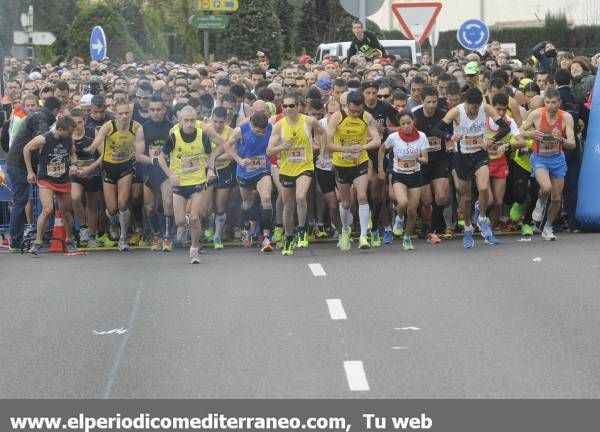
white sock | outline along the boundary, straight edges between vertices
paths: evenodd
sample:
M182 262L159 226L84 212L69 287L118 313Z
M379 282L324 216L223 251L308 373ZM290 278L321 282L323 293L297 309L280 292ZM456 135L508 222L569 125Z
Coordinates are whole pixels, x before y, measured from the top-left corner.
M220 215L216 214L215 217L215 236L219 239L221 239L224 225L226 220L226 213L224 213Z
M130 212L128 208L127 210L123 211L119 211L118 217L121 230L121 239L126 239L128 231L130 219Z
M368 229L369 211L369 205L367 204L361 204L363 205L359 205L359 211L358 209L359 215L361 235L362 236L366 236L367 234Z
M345 231L349 230L350 226L352 222L351 221L352 215L350 209L344 209L340 203L339 205L340 217L342 224L344 232Z

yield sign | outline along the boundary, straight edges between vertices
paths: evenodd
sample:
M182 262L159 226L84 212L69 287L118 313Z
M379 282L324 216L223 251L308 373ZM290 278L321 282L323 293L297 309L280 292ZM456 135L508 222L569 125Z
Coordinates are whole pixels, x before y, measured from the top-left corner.
M396 3L391 5L392 11L400 24L402 33L408 38L418 40L420 44L424 43L430 33L443 5L438 2L429 2L427 3Z

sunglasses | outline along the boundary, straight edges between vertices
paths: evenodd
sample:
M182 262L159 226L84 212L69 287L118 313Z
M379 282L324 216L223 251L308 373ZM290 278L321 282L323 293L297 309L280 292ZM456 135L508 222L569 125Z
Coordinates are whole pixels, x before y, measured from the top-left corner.
M377 95L378 100L379 99L383 99L388 98L392 95L390 94L385 94L381 95Z
M292 109L296 107L296 104L291 104L285 105L287 104L282 104L282 107L285 109Z

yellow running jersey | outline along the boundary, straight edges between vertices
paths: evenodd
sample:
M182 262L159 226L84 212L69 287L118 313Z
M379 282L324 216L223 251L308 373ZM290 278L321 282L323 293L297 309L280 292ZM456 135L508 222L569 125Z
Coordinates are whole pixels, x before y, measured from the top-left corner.
M203 132L201 128L196 128L196 137L190 144L184 141L179 127L174 127L171 132L175 138L175 142L170 157L170 170L181 179L179 182L180 186L189 186L202 184L207 182L206 169L208 157L203 140Z
M337 127L334 137L334 145L343 146L350 146L358 144L364 147L367 143L368 130L365 111L360 118L349 117L343 110L341 113L341 119ZM358 161L355 160L355 154L343 152L333 152L333 165L341 167L351 167L359 165L369 160L368 152L362 149L358 155Z
M291 125L285 116L279 122L281 125L281 138L284 142L289 141L293 145L289 150L282 150L279 164L280 174L294 177L300 175L302 172L314 170L311 132L307 123L307 116L300 114L296 125Z
M103 156L102 160L109 163L116 164L126 163L135 158L135 137L137 130L141 127L140 124L134 121L130 121L129 127L127 131L121 132L117 130L117 126L115 120L110 120L111 128L110 133L106 136L104 141Z
M215 160L215 169L220 170L224 169L230 165L232 161L230 160L225 160L221 161L217 160L216 162ZM225 125L222 133L220 133L221 138L223 138L226 142L233 130L232 128L227 125ZM211 140L211 146L214 151L218 146L218 145Z

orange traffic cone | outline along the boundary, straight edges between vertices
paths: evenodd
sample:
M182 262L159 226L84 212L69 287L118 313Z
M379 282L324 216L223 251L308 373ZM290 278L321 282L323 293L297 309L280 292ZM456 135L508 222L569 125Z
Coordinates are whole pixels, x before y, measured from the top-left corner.
M66 237L66 232L62 220L62 215L60 210L56 210L55 215L54 225L52 234L52 238L48 252L63 253L65 245Z

